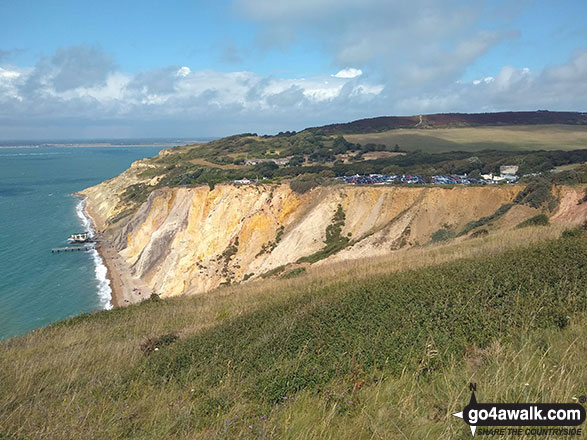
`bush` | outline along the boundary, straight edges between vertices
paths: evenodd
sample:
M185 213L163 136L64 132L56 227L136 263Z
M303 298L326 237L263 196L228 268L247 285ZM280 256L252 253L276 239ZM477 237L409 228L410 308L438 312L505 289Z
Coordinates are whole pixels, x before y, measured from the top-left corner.
M479 229L471 234L469 237L469 238L474 239L472 238L477 238L485 236L489 234L489 231L486 229Z
M331 224L326 227L325 234L325 247L321 250L311 255L300 258L297 262L300 263L305 262L314 263L327 257L337 252L346 247L349 243L350 239L341 235L342 229L345 223L346 216L340 204L339 204L332 220Z
M474 229L478 227L483 226L499 218L509 211L515 204L504 204L490 216L480 218L479 220L469 222L464 228L457 236L461 236L466 234Z
M306 273L306 268L302 267L301 267L290 270L282 275L281 274L281 278L287 279L296 277Z
M524 205L522 204L528 205L534 208L538 208L552 201L555 198L551 192L551 183L546 179L542 177L534 179L527 184L526 188L519 193L514 200L514 203Z
M147 356L158 350L175 342L179 339L178 335L174 333L170 333L159 337L152 337L147 339L140 347L142 352Z
M586 233L587 231L587 220L582 224L584 225L575 228L564 230L562 236L565 238L576 238L580 237Z
M520 223L515 227L517 228L521 228L533 226L545 226L549 224L549 217L544 214L539 214L524 221Z
M447 228L441 228L432 234L431 238L431 242L435 243L438 242L442 242L450 240L456 237L456 233L454 231Z
M300 194L303 194L318 186L322 183L322 179L316 174L310 173L312 174L305 174L298 176L290 181L289 185L292 190L293 191Z
M577 238L583 235L585 231L580 228L573 228L565 230L562 234L562 237L567 238Z

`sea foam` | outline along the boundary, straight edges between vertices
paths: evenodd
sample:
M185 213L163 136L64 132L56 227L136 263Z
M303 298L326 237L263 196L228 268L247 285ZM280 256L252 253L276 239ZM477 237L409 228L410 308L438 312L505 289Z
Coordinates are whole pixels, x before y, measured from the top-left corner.
M101 307L107 310L111 309L112 305L111 301L112 297L112 290L110 286L110 281L107 277L107 269L101 257L95 248L90 251L90 252L94 261L96 280L97 278L97 292ZM80 218L83 229L91 233L89 234L93 237L95 233L92 222L86 214L84 209L85 199L80 199L76 207L76 215Z

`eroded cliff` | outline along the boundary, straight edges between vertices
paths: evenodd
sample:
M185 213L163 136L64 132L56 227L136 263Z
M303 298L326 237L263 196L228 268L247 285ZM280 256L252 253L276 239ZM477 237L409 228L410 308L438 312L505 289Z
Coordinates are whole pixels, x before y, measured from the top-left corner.
M522 187L517 185L482 187L408 187L336 185L316 188L305 194L297 194L286 185L218 185L212 190L207 186L164 188L154 190L136 212L109 226L109 221L122 211L117 196L124 185L115 179L85 191L88 209L99 227L105 228L105 235L129 265L133 274L149 285L151 290L165 296L204 292L222 284L246 281L287 265L294 265L310 255L309 261L333 261L381 255L402 248L426 244L438 229L460 231L469 221L493 214L500 206L512 202Z

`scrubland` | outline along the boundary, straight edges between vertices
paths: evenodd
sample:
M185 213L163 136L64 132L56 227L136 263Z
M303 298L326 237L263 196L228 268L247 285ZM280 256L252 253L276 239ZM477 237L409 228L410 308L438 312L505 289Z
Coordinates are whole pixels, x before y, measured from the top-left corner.
M468 382L477 382L479 401L530 402L572 402L586 392L587 372L582 366L587 353L587 265L587 234L580 228L565 233L561 225L525 228L400 251L389 257L310 267L305 274L287 279L266 279L218 289L205 294L161 300L155 298L135 306L76 317L0 344L0 438L62 439L95 438L177 439L182 438L351 438L471 438L467 425L450 414L462 410L469 398Z

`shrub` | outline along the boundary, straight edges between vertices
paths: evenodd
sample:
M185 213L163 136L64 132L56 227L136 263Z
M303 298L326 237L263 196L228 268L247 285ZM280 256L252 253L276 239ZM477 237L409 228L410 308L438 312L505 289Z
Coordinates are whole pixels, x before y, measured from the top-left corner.
M285 269L285 265L283 265L277 267L262 274L261 273L261 278L265 279L275 275L281 274Z
M331 255L339 251L348 245L349 241L348 236L344 238L341 234L345 221L346 216L340 204L339 204L332 220L331 224L326 227L324 244L325 242L325 247L321 250L311 255L301 258L297 261L298 263L305 262L314 263Z
M157 337L152 337L147 339L140 347L142 352L147 356L158 350L175 342L179 339L178 335L174 333L170 333Z
M474 239L472 238L477 238L485 236L489 234L489 231L486 229L479 229L471 234L469 237L469 238Z
M441 228L432 234L431 238L431 242L435 243L436 242L442 242L450 240L456 237L456 233L454 231L447 228Z
M296 277L306 273L306 268L302 267L301 267L290 270L282 275L281 274L281 278L287 279Z
M562 237L567 238L577 238L583 235L584 231L580 228L573 228L565 230L562 234Z
M316 174L310 173L298 176L290 181L289 185L292 190L293 191L300 194L303 194L318 186L322 183L322 179Z
M539 214L524 221L520 223L516 226L516 228L520 228L534 226L545 226L549 224L549 217L544 214Z
M562 235L565 238L576 238L580 237L586 233L587 231L587 219L581 226L565 230Z
M505 204L498 208L491 216L483 217L478 220L469 222L464 228L458 235L459 236L464 235L476 228L487 224L499 218L509 211L515 204Z
M518 194L514 200L514 203L528 205L534 208L538 208L552 201L555 198L551 192L551 183L546 179L542 177L538 177L529 182L525 189Z

